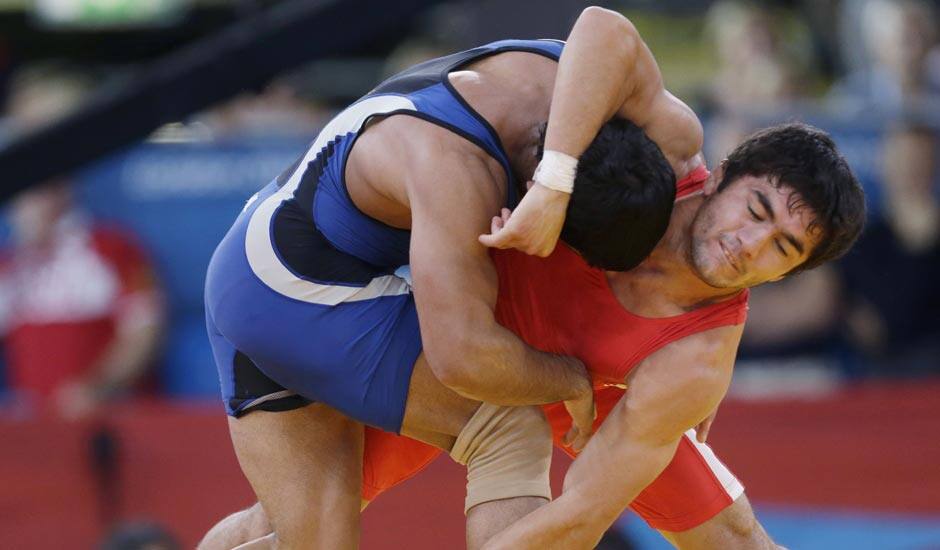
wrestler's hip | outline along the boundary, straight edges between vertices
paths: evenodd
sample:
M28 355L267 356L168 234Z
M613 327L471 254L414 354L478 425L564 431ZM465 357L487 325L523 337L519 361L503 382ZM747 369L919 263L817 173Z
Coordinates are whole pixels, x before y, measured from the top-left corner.
M270 236L271 215L257 222L260 210L277 211L275 189L268 187L244 210L216 250L207 271L206 294L207 326L228 414L238 416L259 405L276 409L282 401L272 402L271 394L291 401L291 406L301 406L313 400L325 403L360 421L395 433L400 430L411 372L422 348L415 304L407 280L393 273L376 268L374 273L364 273L357 262L332 249L321 260L335 264L323 273L353 274L347 281L305 277L283 261L276 249L258 251L258 247L277 245ZM348 260L349 266L335 265Z

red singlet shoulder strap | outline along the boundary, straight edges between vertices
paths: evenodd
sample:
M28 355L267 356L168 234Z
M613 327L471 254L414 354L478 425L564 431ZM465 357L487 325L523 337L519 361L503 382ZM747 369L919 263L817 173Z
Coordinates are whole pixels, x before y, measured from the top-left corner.
M677 182L677 189L676 198L677 200L685 197L702 189L704 183L711 174L705 165L701 164L685 177Z

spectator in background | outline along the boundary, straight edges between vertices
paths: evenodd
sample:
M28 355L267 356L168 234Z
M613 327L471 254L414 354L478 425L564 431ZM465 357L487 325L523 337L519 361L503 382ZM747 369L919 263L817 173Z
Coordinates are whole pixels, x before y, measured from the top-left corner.
M248 92L198 115L195 119L207 127L215 139L247 138L256 137L268 138L280 136L295 137L301 136L305 138L326 123L332 115L332 111L310 99L302 97L296 88L288 80L282 79L272 83L257 93Z
M779 27L774 24L771 14L756 4L734 1L724 1L713 4L706 16L706 27L713 41L718 59L718 65L711 87L711 99L721 111L775 107L781 102L791 99L797 93L796 69L784 50Z
M760 4L735 0L727 0L713 3L705 17L706 35L710 38L717 60L717 65L706 93L710 114L705 146L708 163L713 166L748 134L772 120L775 115L789 108L794 101L806 96L815 85L816 79L810 69L812 50L811 36L808 27L791 13L784 10L771 11Z
M858 110L876 108L890 113L897 112L913 103L935 101L940 89L940 50L938 50L937 13L931 4L922 0L855 0L844 3L843 10L851 12L845 19L858 21L856 25L847 24L846 34L859 34L863 52L861 65L849 73L845 79L835 85L831 94L832 100L850 109ZM852 48L852 41L859 41L855 36L845 36L843 40L844 48ZM845 51L846 57L853 58L852 52Z
M93 221L74 207L70 185L62 180L24 192L13 200L10 217L13 228L13 242L0 264L0 319L3 329L8 381L18 403L42 409L51 408L66 418L81 418L91 414L104 402L126 394L146 372L157 351L163 324L162 300L151 267L133 237L119 230Z
M815 90L818 80L811 69L812 43L808 27L791 13L781 10L774 11L757 3L730 0L713 3L706 16L706 30L714 45L718 63L709 93L712 115L707 128L706 147L710 165L716 166L732 148L757 127L792 109L794 102L804 99ZM826 391L839 381L834 345L838 341L837 320L839 300L837 276L831 266L824 267L796 275L778 283L752 289L750 300L751 306L739 353L740 365L732 391L738 395L795 394L805 395Z
M87 417L108 400L127 394L144 375L157 353L164 322L163 301L151 266L133 236L122 230L93 221L74 204L71 183L61 179L26 191L13 199L9 213L13 236L9 247L0 254L0 331L3 337L8 383L14 394L14 402L31 409L51 409L68 418ZM52 122L76 106L88 85L88 78L54 67L29 68L12 80L6 122L12 136Z
M854 250L839 263L847 305L847 330L850 341L856 345L866 364L877 375L940 374L940 239L940 200L938 196L936 155L938 142L934 130L917 124L906 124L892 129L886 135L883 148L883 180L884 199L881 215L870 221Z

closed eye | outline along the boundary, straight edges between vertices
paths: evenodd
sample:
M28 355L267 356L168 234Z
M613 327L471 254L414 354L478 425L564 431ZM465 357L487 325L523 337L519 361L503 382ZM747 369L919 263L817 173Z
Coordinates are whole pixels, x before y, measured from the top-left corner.
M763 221L763 218L759 216L758 215L750 206L748 206L748 210L754 220L759 221Z
M789 256L788 255L787 251L785 249L782 245L780 240L779 239L775 239L775 243L776 247L781 254L785 257Z

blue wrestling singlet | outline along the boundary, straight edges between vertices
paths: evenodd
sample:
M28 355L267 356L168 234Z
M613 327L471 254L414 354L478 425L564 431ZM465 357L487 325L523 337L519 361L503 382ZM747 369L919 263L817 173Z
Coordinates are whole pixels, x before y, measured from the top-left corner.
M252 197L214 253L208 269L205 297L208 329L227 412L236 417L252 409L287 410L315 401L325 403L361 422L390 431L399 432L413 366L422 349L416 309L407 274L411 232L386 225L360 212L348 196L344 179L346 159L370 117L398 115L415 116L448 129L473 142L502 164L509 177L507 205L514 205L513 179L507 157L493 128L465 102L449 82L447 74L484 57L507 51L534 52L557 60L564 44L546 40L506 40L422 63L392 77L332 119L301 158L273 182Z

